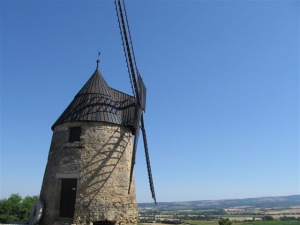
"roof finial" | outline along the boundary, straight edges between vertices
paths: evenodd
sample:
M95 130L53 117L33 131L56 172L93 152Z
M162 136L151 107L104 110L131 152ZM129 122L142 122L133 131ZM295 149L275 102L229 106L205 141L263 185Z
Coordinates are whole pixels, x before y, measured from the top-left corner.
M100 61L99 57L100 59L100 55L101 53L99 48L98 50L98 57L96 61L97 65L96 69L97 68L98 70Z

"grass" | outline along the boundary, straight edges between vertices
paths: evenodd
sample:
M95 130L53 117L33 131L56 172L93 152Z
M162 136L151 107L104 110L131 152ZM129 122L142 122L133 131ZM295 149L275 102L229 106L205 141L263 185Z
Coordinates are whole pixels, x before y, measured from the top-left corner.
M189 221L184 221L187 223L193 225L219 225L218 222L219 221L210 221L194 220L187 220Z
M293 220L289 221L274 220L272 221L259 221L243 222L238 222L232 224L234 225L299 225L300 223L300 221Z
M300 222L295 220L287 221L274 220L272 221L260 221L242 222L233 222L232 225L300 225ZM209 221L193 220L189 220L185 222L188 223L192 225L219 225L217 220L215 221Z

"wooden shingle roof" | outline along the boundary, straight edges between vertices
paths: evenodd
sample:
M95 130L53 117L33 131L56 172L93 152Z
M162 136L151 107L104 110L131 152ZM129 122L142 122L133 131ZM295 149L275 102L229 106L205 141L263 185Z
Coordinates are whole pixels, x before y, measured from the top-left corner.
M107 84L102 75L97 68L94 73L86 83L76 95L73 100L53 125L52 128L53 130L56 125L68 122L83 121L106 122L120 125L129 127L135 134L134 128L135 104L135 98L131 96L111 88Z

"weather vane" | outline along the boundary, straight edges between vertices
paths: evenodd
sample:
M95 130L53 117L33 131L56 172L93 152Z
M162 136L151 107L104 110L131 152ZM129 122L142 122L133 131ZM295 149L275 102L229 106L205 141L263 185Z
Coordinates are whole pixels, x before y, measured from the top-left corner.
M100 58L100 56L101 52L99 48L98 50L98 57L96 63L97 61L97 70L99 68Z

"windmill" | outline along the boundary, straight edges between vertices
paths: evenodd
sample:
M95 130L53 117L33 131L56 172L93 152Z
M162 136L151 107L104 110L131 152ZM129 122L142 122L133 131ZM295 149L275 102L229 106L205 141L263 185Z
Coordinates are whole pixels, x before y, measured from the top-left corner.
M135 119L134 123L135 133L133 144L133 152L131 162L131 166L129 188L130 193L130 189L133 175L133 171L136 159L136 155L140 129L142 132L143 140L146 160L149 182L151 193L156 205L156 199L153 181L150 162L147 140L145 127L144 122L143 114L146 108L146 87L140 74L137 67L135 57L129 26L126 10L125 4L124 0L123 0L121 4L121 0L115 0L115 4L120 31L124 51L133 94L135 98L136 109L135 112Z
M96 69L56 121L51 128L53 133L48 158L39 199L33 208L30 224L52 225L69 224L88 224L99 225L134 224L138 223L138 207L136 202L135 181L133 173L140 131L142 132L150 187L155 204L156 200L152 176L145 128L143 115L146 107L146 87L136 65L124 1L115 0L117 14L128 70L133 92L133 96L127 94L110 87L101 74L98 57Z

